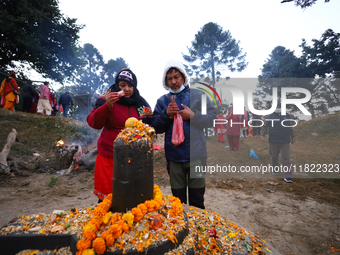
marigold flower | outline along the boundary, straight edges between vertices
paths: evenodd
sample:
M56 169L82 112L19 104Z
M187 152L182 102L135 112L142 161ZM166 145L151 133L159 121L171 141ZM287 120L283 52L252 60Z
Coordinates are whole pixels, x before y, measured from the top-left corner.
M94 212L94 215L97 215L102 217L103 216L107 213L110 208L107 204L102 202L103 203L98 204Z
M84 251L83 250L82 255L95 255L95 253L93 249L88 249Z
M111 217L111 224L115 224L120 218L120 215L118 213L114 213Z
M144 216L147 212L148 209L147 208L145 204L140 204L136 207L140 209L143 215L143 218Z
M97 229L96 225L90 222L91 223L86 224L83 228L84 233L85 231L89 231L96 232L97 230Z
M97 253L98 254L100 255L104 253L106 249L106 247L104 239L100 238L96 238L93 242L93 248Z
M89 224L93 224L96 228L97 231L100 227L103 221L103 218L99 216L93 216L90 221Z
M109 246L110 246L114 243L115 239L112 234L109 233L106 237L105 239L106 241L106 245Z
M102 220L104 224L108 224L109 221L111 217L112 213L113 212L109 212L107 213L106 213Z
M108 194L103 200L103 202L109 202L111 205L112 201L112 193Z
M85 231L83 231L83 237L87 238L89 240L93 240L96 236L96 232L91 231L89 230Z
M116 240L122 233L122 229L121 226L117 224L114 224L110 227L109 231L113 236Z
M144 216L142 213L141 209L137 207L133 208L132 208L131 212L134 216L134 220L135 222L139 222Z
M121 226L123 232L125 233L129 233L130 229L129 225L125 223L124 222Z
M158 210L160 208L160 204L154 200L148 200L143 204L145 204L148 210L148 212L152 212Z
M131 213L125 213L122 218L124 222L125 221L131 229L132 225L133 226L134 215Z
M78 241L76 246L78 250L85 250L91 247L91 241L89 239L83 238Z

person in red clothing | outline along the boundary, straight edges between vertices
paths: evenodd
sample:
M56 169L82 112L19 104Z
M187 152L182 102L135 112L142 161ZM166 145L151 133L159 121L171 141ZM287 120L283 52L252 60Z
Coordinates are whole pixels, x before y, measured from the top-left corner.
M44 110L46 113L46 115L50 116L53 109L52 108L50 102L50 95L49 82L44 82L44 84L39 86L41 87L39 101L38 100L37 113L40 114L44 114Z
M14 111L15 109L14 104L17 103L17 95L20 95L20 93L16 80L16 76L15 72L10 72L10 73L9 77L4 80L1 85L0 89L0 93L5 100L3 109L8 109ZM15 90L17 93L16 95L14 92Z
M222 143L224 143L224 136L223 138L225 131L226 133L225 124L219 124L219 122L215 125L214 129L215 131L218 135L218 141ZM222 111L220 111L216 117L216 118L220 120L224 120L226 118L223 115Z
M237 123L241 123L242 119L243 118L239 115L233 115L233 108L232 106L228 108L228 114L226 118L227 122L228 121L227 125L227 129L226 134L228 141L230 149L231 150L237 151L239 148L240 127L240 124L235 124Z
M108 91L99 96L93 110L87 117L87 122L89 126L95 129L102 130L97 142L97 148L98 152L95 165L94 188L93 193L99 198L99 202L103 200L104 197L112 192L114 141L119 133L125 128L125 123L128 118L133 117L143 121L145 123L151 125L153 115L150 107L146 100L140 95L137 86L137 79L134 73L128 69L124 69L118 73L115 79L115 83L108 90ZM124 91L124 95L122 97L120 91Z
M30 113L35 113L36 115L37 111L37 107L40 95L39 94L37 91L36 86L34 86L34 89L35 95L33 99L33 102L30 109L29 110Z

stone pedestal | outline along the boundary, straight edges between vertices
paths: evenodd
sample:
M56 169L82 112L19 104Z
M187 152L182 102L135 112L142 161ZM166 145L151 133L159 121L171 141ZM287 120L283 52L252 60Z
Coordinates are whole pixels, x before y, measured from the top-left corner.
M127 145L122 139L116 139L114 147L113 181L112 203L111 210L113 212L126 212L141 203L143 203L147 200L153 199L153 142L142 140L138 140Z

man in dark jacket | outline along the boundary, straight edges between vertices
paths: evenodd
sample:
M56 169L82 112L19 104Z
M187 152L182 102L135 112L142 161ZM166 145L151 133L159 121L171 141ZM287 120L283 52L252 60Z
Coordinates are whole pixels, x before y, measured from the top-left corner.
M23 95L22 93L23 101L23 106L22 111L28 113L29 113L29 111L33 102L33 100L35 97L35 92L33 84L32 86L32 81L28 80L26 84L23 89Z
M172 194L180 199L182 203L187 203L187 187L189 195L189 204L204 209L205 178L202 173L195 174L195 166L205 166L207 153L206 144L203 128L213 127L213 120L216 119L216 111L212 102L207 99L207 114L202 116L201 109L201 96L204 92L189 88L189 79L184 67L181 63L175 60L170 60L165 67L163 77L163 86L169 93L159 98L155 107L153 125L157 133L165 133L165 154L168 164ZM184 140L179 144L175 146L172 142L172 135L174 123L174 119L177 113L183 118L183 126Z
M261 118L260 116L256 114L252 114L252 119L251 124L253 132L253 136L255 137L256 136L260 136L261 127L260 127L262 123L260 122ZM259 108L257 104L254 107L257 111L258 109Z
M66 91L65 93L60 96L59 101L58 100L59 105L62 105L63 109L63 113L64 117L68 117L67 116L69 109L70 105L73 106L73 100L71 95L69 91Z
M289 114L281 115L281 106L279 102L274 113L270 114L267 119L274 120L265 122L261 130L261 140L266 142L264 135L269 131L269 139L268 137L269 145L269 149L272 161L273 173L277 173L282 169L284 173L284 180L289 183L293 183L292 176L290 160L290 144L295 142L295 136L294 131L292 127L293 125L292 121L288 122L283 120L289 120L290 118ZM280 151L282 158L282 168L279 167L279 157ZM284 121L284 126L282 125L282 121Z

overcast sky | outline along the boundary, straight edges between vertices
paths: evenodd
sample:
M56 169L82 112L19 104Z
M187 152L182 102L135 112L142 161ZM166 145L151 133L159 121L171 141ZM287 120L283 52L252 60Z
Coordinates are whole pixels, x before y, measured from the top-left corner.
M240 46L247 55L246 60L250 63L242 73L226 71L223 75L232 77L256 78L261 72L262 66L273 49L280 45L292 50L300 56L300 46L302 37L310 44L312 38L319 39L326 29L332 29L336 32L340 32L339 14L340 10L340 1L332 0L328 3L320 0L313 6L303 10L292 3L280 4L281 0L221 0L199 1L184 0L162 1L146 1L134 0L126 1L104 0L95 1L91 0L59 0L61 13L69 17L78 19L78 24L87 25L80 31L80 45L91 43L103 56L105 61L122 57L136 75L138 80L138 89L153 109L158 98L167 92L162 86L162 80L163 68L168 60L175 59L185 63L182 57L182 53L187 54L187 47L190 47L196 33L208 22L215 22L225 30L229 30L233 38L240 42Z

